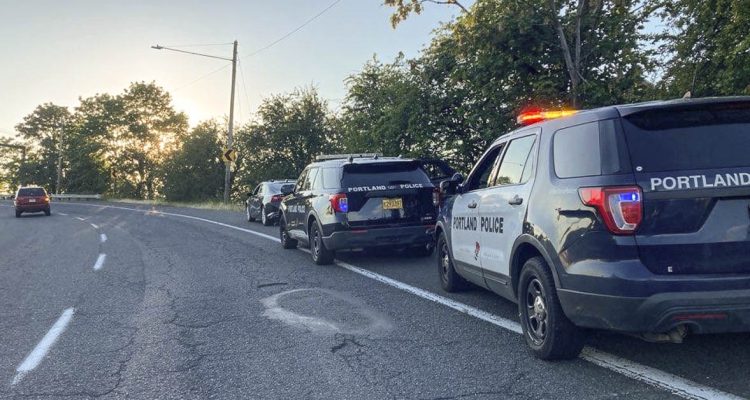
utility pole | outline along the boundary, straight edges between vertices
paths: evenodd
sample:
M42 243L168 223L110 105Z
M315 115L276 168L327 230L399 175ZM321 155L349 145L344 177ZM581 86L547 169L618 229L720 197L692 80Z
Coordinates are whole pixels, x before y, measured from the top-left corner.
M232 62L232 70L231 89L230 106L227 137L226 143L228 150L233 150L233 129L234 107L237 57L237 49L238 43L235 39L233 43L233 55L231 59L212 55L193 52L156 45L150 47L159 50L168 50L188 54L224 60ZM224 195L223 199L224 203L228 203L231 189L231 170L232 162L225 162L226 169L225 170Z
M65 128L61 128L58 135L58 148L57 171L57 177L56 181L55 194L61 194L62 167L62 161L64 133Z
M231 84L230 107L227 138L227 148L231 151L233 148L233 128L234 110L235 88L236 75L237 57L237 49L238 43L236 39L233 43L232 72ZM231 170L232 162L227 161L225 164L224 203L228 204L231 190Z

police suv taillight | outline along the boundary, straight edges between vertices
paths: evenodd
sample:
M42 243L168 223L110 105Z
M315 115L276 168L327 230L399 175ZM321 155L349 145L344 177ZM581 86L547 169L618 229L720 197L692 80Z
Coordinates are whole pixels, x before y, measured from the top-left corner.
M439 188L434 188L432 195L433 206L434 205L436 207L440 205L441 199L441 194Z
M590 206L596 208L610 232L619 235L629 235L634 233L641 223L643 218L642 195L641 187L636 186L630 186L626 187L588 187L579 189L579 195L584 205Z
M348 200L346 194L341 193L335 194L329 196L331 207L334 212L338 212L347 213L348 211Z

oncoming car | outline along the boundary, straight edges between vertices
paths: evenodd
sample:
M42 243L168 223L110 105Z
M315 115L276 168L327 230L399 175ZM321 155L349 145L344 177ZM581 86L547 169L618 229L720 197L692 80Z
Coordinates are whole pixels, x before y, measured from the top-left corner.
M606 107L582 112L539 112L522 115L518 121L532 123L497 139L484 154L463 183L461 177L440 183L448 196L437 225L438 270L442 287L448 291L460 290L469 281L517 303L525 340L536 356L545 360L577 357L585 342L587 327L639 334L646 340L680 342L687 333L750 332L750 112L750 97L728 98L686 99Z
M248 193L248 197L245 202L245 208L247 221L251 222L259 218L263 225L268 226L272 225L278 218L279 206L283 197L282 193L285 189L291 191L295 181L291 179L285 180L260 182L252 193Z
M24 212L28 213L43 212L48 216L51 215L50 199L45 189L41 187L20 187L15 194L14 203L15 215L18 219Z
M314 262L318 264L332 263L336 250L365 248L409 249L411 255L426 256L432 254L434 247L434 232L439 194L418 160L368 155L333 155L319 157L302 172L291 194L283 199L281 207L280 230L281 245L285 248L295 248L299 241L309 245Z

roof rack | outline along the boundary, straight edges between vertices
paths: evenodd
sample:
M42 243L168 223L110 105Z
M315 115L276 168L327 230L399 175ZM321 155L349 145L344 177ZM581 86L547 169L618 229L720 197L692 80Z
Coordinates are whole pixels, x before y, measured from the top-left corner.
M382 154L376 153L356 153L354 154L342 154L320 155L316 156L314 160L318 161L335 160L340 159L369 158L373 158L378 159L376 158L382 157Z

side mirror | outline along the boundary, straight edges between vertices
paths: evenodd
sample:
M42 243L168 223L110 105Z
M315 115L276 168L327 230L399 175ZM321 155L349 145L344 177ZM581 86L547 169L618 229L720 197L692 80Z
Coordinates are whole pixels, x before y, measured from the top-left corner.
M285 196L287 196L293 193L294 192L293 188L286 187L282 187L281 190L281 194Z
M252 193L248 192L247 195L247 197L250 197L254 194Z
M455 173L451 178L452 179L441 181L439 187L440 191L444 194L449 195L462 192L461 189L463 180L463 176L459 173Z

